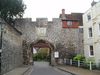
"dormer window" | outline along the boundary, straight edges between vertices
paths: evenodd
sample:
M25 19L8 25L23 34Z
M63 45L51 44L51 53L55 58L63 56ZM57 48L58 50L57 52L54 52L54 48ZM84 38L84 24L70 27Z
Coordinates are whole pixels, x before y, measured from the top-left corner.
M68 25L72 25L72 21L68 21L67 23Z

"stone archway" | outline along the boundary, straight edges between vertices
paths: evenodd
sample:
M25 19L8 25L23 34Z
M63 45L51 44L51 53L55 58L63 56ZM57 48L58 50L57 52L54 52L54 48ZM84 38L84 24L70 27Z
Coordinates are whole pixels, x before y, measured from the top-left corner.
M54 48L53 44L50 43L50 42L43 40L36 40L35 42L31 43L30 47L31 49L32 54L33 52L33 48L35 47L37 47L42 48L40 47L44 48L42 47L48 47L50 50L50 65L54 65ZM33 55L34 55L34 54L33 53Z

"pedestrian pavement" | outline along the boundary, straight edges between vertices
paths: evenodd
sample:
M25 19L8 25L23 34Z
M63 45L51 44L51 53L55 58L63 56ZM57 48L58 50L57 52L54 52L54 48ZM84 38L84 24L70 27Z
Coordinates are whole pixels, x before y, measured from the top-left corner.
M89 69L79 68L74 66L64 65L62 66L61 64L60 66L54 66L60 70L67 72L73 75L100 75L100 70L89 70ZM22 67L17 68L3 75L30 75L28 74L29 73L28 71L31 70L33 67L32 65L22 66ZM28 72L28 73L27 73ZM27 73L27 74L26 73Z
M63 71L71 73L73 75L100 75L100 70L92 70L81 68L80 68L73 66L66 65L62 66L58 66L57 68Z
M29 70L34 67L30 65L24 65L20 67L8 72L5 74L3 75L23 75Z

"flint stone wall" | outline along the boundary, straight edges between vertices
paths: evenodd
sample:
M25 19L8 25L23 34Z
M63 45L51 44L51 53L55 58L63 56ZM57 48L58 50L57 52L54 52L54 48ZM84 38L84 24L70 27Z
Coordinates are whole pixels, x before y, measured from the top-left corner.
M68 58L68 54L71 53L84 54L82 53L84 52L79 50L84 50L79 48L84 48L79 46L81 40L79 40L80 36L79 38L80 33L79 35L79 29L77 28L62 28L62 20L59 18L53 18L53 20L52 21L48 21L48 19L46 18L36 18L38 19L34 22L31 22L33 21L29 18L25 18L21 19L16 19L15 26L21 33L22 31L23 36L22 34L23 40L24 40L28 41L30 44L35 41L38 40L46 40L53 44L55 48L54 47L54 51L58 51L60 55L59 54L59 58L55 61L59 64L60 61L58 60L61 59ZM45 27L46 29L46 36L42 37L38 36L38 27ZM83 46L82 44L81 46Z
M23 60L22 53L22 42L21 33L16 29L12 26L7 24L5 26L4 24L3 34L2 41L2 45L1 60L1 70L2 74L3 74L16 68L22 65Z

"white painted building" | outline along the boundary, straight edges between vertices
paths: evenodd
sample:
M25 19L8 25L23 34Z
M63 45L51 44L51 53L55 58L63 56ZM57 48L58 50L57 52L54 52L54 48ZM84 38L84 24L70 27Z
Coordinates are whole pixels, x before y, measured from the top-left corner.
M84 53L86 58L94 58L97 64L98 64L98 61L100 61L100 1L96 3L93 1L91 5L93 6L83 14L83 20L84 34Z

